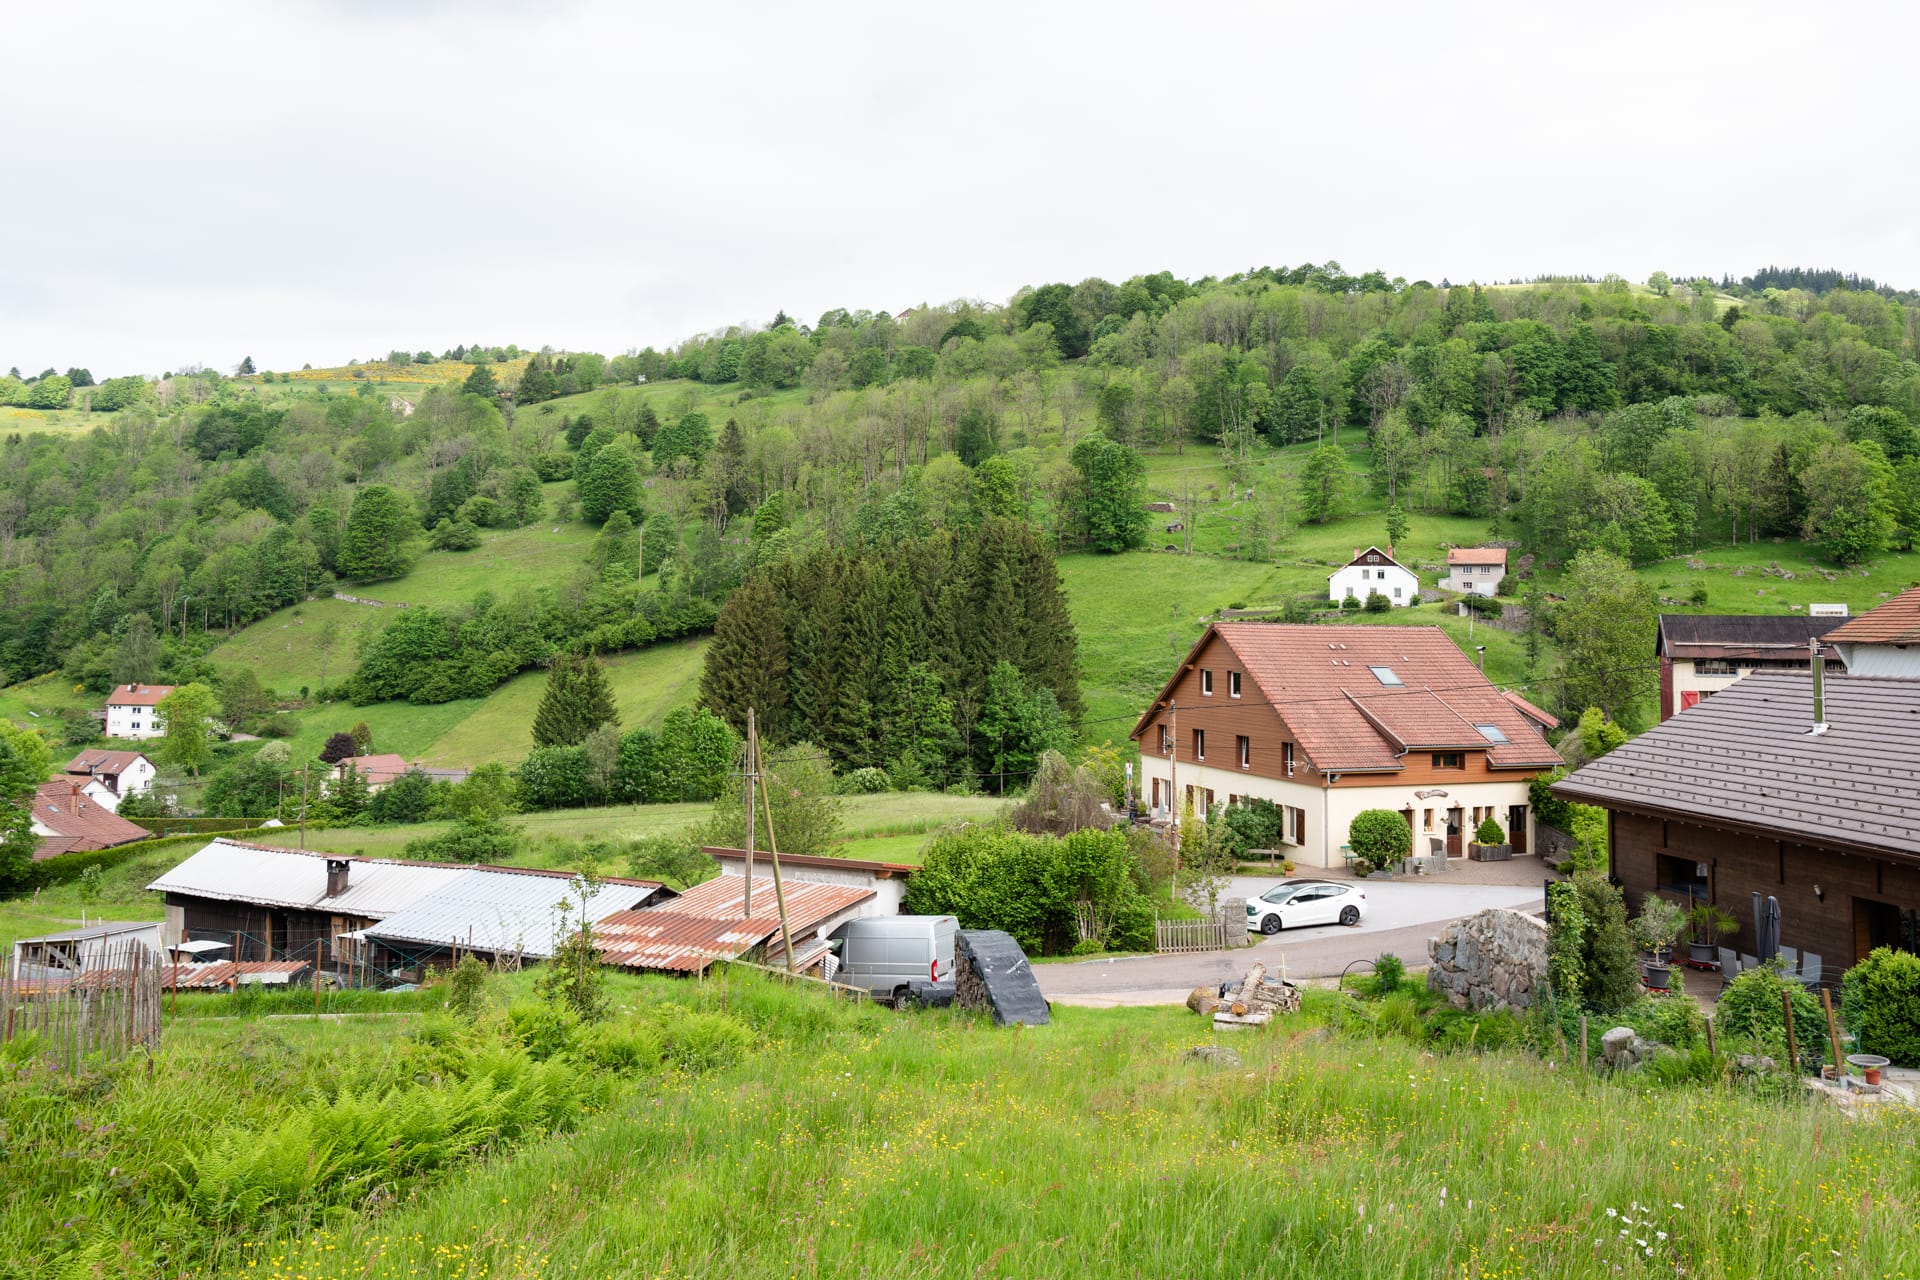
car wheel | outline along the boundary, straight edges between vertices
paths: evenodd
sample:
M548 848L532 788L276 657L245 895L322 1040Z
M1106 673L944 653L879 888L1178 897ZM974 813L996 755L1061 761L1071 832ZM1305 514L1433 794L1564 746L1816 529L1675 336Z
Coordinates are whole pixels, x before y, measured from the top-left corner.
M1276 914L1270 914L1263 917L1260 922L1260 932L1264 935L1273 935L1281 930L1281 918Z
M917 1003L915 999L911 988L907 986L902 986L894 989L892 1002L895 1009L906 1009Z
M1339 918L1339 923L1350 927L1358 924L1360 917L1360 911L1356 906L1348 905L1342 909Z

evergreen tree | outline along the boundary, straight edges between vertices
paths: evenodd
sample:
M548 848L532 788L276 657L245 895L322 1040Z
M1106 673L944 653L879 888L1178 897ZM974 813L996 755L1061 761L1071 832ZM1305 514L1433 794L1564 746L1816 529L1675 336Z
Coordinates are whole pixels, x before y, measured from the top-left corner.
M348 764L338 769L334 777L329 780L326 786L326 799L330 807L343 818L350 819L359 815L367 809L369 801L369 786L366 778L355 765Z
M516 387L515 402L521 405L529 405L553 399L557 393L552 361L543 354L537 354L529 360Z
M580 743L602 725L618 725L619 717L605 672L593 655L572 653L563 650L555 656L532 730L534 742L541 747L572 746Z
M476 364L461 386L464 393L478 396L490 402L498 401L499 389L494 373L487 363Z
M152 683L157 679L161 657L161 649L151 617L142 610L131 615L115 652L111 677L115 684L139 684Z
M741 514L750 508L752 496L744 434L736 419L730 417L723 429L717 446L707 468L713 489L716 508L723 508L727 517Z
M661 425L657 414L651 404L643 402L639 409L633 429L643 449L653 450Z
M568 446L577 451L588 435L595 429L593 418L588 414L582 414L577 417L569 416L563 418L562 432Z
M1575 322L1569 331L1559 365L1559 398L1561 407L1596 412L1610 408L1616 400L1616 374L1613 366L1605 361L1592 327L1584 322Z
M419 531L417 516L411 503L389 485L372 485L356 495L336 557L337 570L344 578L368 580L400 576L410 567L409 542Z
M250 356L245 356L236 369L236 376L251 376L256 372L254 362Z
M1388 548L1399 547L1403 545L1410 528L1410 521L1400 507L1396 504L1389 507L1385 517L1385 528Z
M754 708L758 722L776 735L786 722L789 707L786 619L780 594L767 574L752 575L736 589L719 612L701 682L701 703L744 733L747 709Z

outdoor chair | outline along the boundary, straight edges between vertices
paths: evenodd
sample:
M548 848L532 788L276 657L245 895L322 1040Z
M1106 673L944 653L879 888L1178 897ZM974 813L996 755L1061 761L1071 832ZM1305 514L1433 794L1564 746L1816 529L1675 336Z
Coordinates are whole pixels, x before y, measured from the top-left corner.
M1822 957L1815 953L1806 953L1802 958L1801 972L1789 975L1810 988L1816 986L1821 979L1823 967Z
M1723 984L1723 988L1734 980L1744 969L1741 958L1728 948L1720 947L1718 951L1719 966Z
M1778 950L1785 963L1785 975L1790 976L1796 975L1800 967L1800 956L1796 949L1789 947L1783 946Z

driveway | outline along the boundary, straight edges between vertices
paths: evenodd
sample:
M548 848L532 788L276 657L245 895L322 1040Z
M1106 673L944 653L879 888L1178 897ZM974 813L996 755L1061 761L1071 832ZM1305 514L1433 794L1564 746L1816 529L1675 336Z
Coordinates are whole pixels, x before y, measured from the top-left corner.
M1285 930L1238 951L1168 954L1034 966L1035 975L1045 996L1074 1004L1123 1004L1179 1002L1194 988L1239 977L1256 962L1265 964L1269 972L1295 978L1334 977L1353 961L1393 952L1413 968L1426 965L1426 941L1447 923L1495 906L1536 912L1544 907L1541 884L1450 884L1414 879L1364 882L1369 912L1359 926L1327 925ZM1251 898L1281 882L1280 878L1234 877L1228 895Z

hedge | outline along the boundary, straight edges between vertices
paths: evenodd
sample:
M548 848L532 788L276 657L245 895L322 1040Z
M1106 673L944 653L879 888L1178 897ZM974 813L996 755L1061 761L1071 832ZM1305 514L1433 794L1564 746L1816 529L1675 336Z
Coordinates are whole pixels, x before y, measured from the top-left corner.
M97 866L107 870L123 865L149 853L174 847L197 848L207 843L207 836L198 832L139 841L106 849L70 853L33 863L22 891L28 892L78 880L89 869Z

